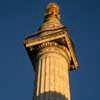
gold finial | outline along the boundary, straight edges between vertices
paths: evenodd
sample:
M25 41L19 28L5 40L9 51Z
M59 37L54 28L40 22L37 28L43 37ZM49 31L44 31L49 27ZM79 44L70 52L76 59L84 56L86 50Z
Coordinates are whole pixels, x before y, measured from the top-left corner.
M44 22L42 24L39 28L39 31L51 30L58 29L62 27L63 27L63 26L60 21L59 7L56 3L49 3L47 6L45 14ZM46 32L42 33L43 34Z
M50 18L55 18L60 19L59 10L59 6L55 3L49 3L46 9L45 16L45 20L48 20Z

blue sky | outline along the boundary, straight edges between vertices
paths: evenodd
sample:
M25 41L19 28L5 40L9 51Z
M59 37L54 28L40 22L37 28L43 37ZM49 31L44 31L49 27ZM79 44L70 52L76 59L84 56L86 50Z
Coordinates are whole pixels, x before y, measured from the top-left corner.
M31 63L28 57L23 45L23 41L25 36L32 32L36 32L43 20L44 11L46 6L49 1L53 1L57 2L60 6L61 15L62 19L62 23L69 28L70 34L74 42L77 55L78 55L80 66L79 70L71 72L70 75L71 92L72 100L100 100L100 52L100 19L100 1L98 0L3 0L1 1L0 2L0 100L32 100L32 94L34 75Z

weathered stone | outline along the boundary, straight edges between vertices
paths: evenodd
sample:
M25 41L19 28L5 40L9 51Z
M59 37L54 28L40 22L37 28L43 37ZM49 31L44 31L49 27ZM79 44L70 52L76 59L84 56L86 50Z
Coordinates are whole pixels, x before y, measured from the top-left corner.
M35 79L35 86L34 95L33 99L36 100L70 100L70 95L69 76L69 71L73 70L78 68L79 65L76 57L72 41L69 35L67 30L65 29L64 25L61 24L60 19L59 11L59 7L58 5L54 3L50 3L47 8L46 10L45 17L43 24L40 27L37 33L38 34L28 36L25 40L24 43L25 47L32 62L33 65L34 63Z

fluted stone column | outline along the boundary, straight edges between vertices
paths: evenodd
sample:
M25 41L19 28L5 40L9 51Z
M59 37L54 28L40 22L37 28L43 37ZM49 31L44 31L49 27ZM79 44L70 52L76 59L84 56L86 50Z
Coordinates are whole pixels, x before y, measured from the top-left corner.
M34 67L35 75L35 84L34 95L33 99L36 100L70 100L70 96L69 79L69 71L76 70L79 66L79 64L74 50L74 46L70 36L67 29L60 21L60 15L59 6L55 3L49 3L46 9L43 23L41 25L36 33L30 35L25 38L24 45L26 49L30 59Z
M39 51L37 55L37 62L35 75L36 77L36 86L35 86L36 88L34 98L34 100L62 100L61 97L62 96L58 96L54 95L54 91L56 93L58 93L66 97L68 99L66 100L70 100L70 96L69 79L69 68L70 56L69 52L66 47L58 45L57 43L51 42L46 42L48 43L43 43L43 44L39 46ZM43 94L45 93L45 95L41 95Z

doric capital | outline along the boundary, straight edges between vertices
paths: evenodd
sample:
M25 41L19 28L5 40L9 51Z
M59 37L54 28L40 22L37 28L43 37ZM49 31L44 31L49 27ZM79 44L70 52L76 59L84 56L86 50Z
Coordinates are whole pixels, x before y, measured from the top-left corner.
M77 58L76 57L72 41L71 40L71 39L68 34L67 31L63 30L59 30L61 31L58 31L54 33L46 35L38 35L26 38L25 42L25 46L32 61L34 64L33 59L34 58L35 58L40 50L43 48L48 48L46 47L51 45L52 46L56 45L56 47L58 47L64 50L64 48L67 48L68 52L66 50L66 55L69 51L71 59L70 61L69 59L70 63L70 70L72 70L77 69L79 65L78 62Z
M66 47L64 46L62 46L55 42L44 42L46 43L41 43L43 44L39 45L38 49L39 53L38 51L37 57L41 58L39 57L43 56L48 55L52 53L55 54L62 56L64 59L65 57L66 62L69 63L70 66L71 57L70 53ZM70 69L70 68L69 67L69 69Z

